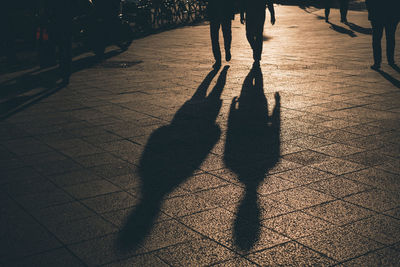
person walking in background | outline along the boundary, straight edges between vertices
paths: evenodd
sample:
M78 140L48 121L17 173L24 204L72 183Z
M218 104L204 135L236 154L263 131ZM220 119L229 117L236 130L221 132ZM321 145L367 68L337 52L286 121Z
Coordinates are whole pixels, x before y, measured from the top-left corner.
M348 8L349 4L349 0L339 0L340 12L341 18L341 22L344 23L348 23L347 18ZM330 9L333 5L335 1L333 0L325 0L325 21L327 22L329 21Z
M72 22L75 8L77 4L76 1L68 0L70 1L58 0L50 0L46 2L49 14L49 19L52 27L51 34L53 35L56 46L58 50L59 65L60 75L62 79L62 84L65 85L69 84L69 80L71 75L72 55Z
M231 44L232 38L231 25L234 18L234 0L209 0L207 8L208 16L210 23L210 33L212 46L212 50L215 61L213 68L218 69L221 67L221 54L219 42L219 29L222 28L223 37L224 39L225 57L226 61L231 61Z
M372 45L373 51L374 63L371 67L372 69L377 70L381 67L382 56L381 41L383 33L383 30L385 30L386 38L386 52L388 64L393 67L398 68L394 61L395 39L395 35L396 29L400 19L400 0L366 0L366 4L368 12L368 19L370 20L372 27Z
M265 10L267 6L271 16L270 20L272 25L276 24L275 23L275 13L273 4L273 0L241 0L241 9L240 20L242 24L246 23L246 36L249 43L253 51L253 58L254 60L253 67L259 67L261 58L263 42L263 33L265 18Z

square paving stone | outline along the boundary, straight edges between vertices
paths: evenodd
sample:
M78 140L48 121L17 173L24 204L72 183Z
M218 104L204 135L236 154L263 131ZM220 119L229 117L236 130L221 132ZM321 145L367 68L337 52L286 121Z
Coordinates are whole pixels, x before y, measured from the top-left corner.
M98 153L100 154L95 154L84 156L82 156L74 158L74 160L83 166L88 168L97 166L110 164L123 163L123 160L115 156L110 153Z
M307 149L312 149L331 144L335 143L334 142L324 139L312 136L306 136L294 140L288 141L288 143Z
M55 222L48 222L47 228L51 232L60 240L65 244L70 244L80 242L91 239L108 234L116 232L117 228L99 216L94 216L73 221Z
M284 156L285 159L290 161L304 165L308 165L325 161L330 159L330 157L323 154L319 153L309 150L299 152L295 153Z
M333 177L335 178L328 179L314 183L308 186L313 189L333 196L338 198L361 192L371 189L373 187L341 177Z
M155 266L160 267L167 267L171 265L169 265L163 261L158 257L157 256L155 251L154 253L138 255L130 258L119 261L118 261L108 264L102 266L107 267L123 267L140 266L147 267L145 266L151 267Z
M298 239L298 242L337 261L343 261L363 255L367 253L383 247L383 245L365 237L363 237L356 233L349 227L336 227L338 228L333 228L323 231L314 233L313 235Z
M49 179L59 186L62 187L66 187L93 181L95 180L99 180L103 179L90 171L85 169L81 169L83 170L74 171L62 174L50 176Z
M397 219L400 219L400 207L398 207L396 208L391 210L385 211L385 214L393 217Z
M36 209L32 211L33 216L40 222L44 225L53 224L72 221L89 217L93 216L96 214L90 210L79 202L74 200L74 202L64 203L66 204L57 205L41 209Z
M361 206L379 212L386 211L400 206L400 198L399 194L389 192L377 189L372 190L364 192L347 197L342 200L344 200Z
M139 245L143 246L146 252L156 250L180 243L182 243L193 240L198 240L202 238L201 235L195 232L189 228L174 220L169 220L154 224L150 233L145 236L145 240Z
M117 210L101 214L102 217L116 226L121 229L126 225L127 220L131 214L135 211L135 207L129 207L131 208ZM159 223L167 220L171 220L172 218L164 213L160 211L156 216L156 218L154 218L154 223Z
M194 194L196 197L204 199L208 204L209 202L209 206L220 206L220 207L236 203L240 201L243 197L244 192L246 191L244 189L238 186L234 185L228 185L220 187L217 188L199 192Z
M82 200L82 203L93 210L98 213L102 213L114 211L131 207L137 205L139 201L137 198L125 192L114 192L111 193L95 197Z
M196 195L190 194L186 194L188 195L179 196L166 199L161 203L161 210L167 214L173 217L178 217L187 215L215 207L218 204L211 200L200 197Z
M400 175L392 174L388 172L374 168L370 168L345 175L345 177L365 184L380 188L380 189L390 191L396 192L396 191L400 190Z
M299 185L305 185L314 182L327 179L328 179L335 176L333 175L307 166L305 167L283 172L276 175L282 178L293 182Z
M400 175L400 159L396 158L389 158L391 159L387 159L384 163L377 166L376 167L376 168L384 170L390 172L394 174Z
M281 191L293 188L298 187L298 185L290 181L284 179L280 179L278 175L269 175L271 176L267 176L264 180L259 186L257 190L258 194L262 196Z
M383 248L385 249L378 250L359 257L346 262L342 264L340 265L342 266L347 267L354 266L352 267L365 266L398 266L398 265L400 261L400 253L397 251L390 248Z
M324 202L330 201L334 199L330 196L308 188L304 186L300 187L283 191L269 195L268 197L274 200L285 204L286 205L293 207L297 209L301 209L309 207L320 204Z
M276 217L262 221L262 225L266 227L282 234L287 237L294 239L301 237L307 236L318 230L323 230L329 228L333 226L331 223L309 215L300 211L290 213L286 214Z
M93 239L85 241L80 243L69 245L68 248L88 266L97 266L105 264L114 262L120 260L126 259L135 255L144 253L144 249L140 247L136 249L126 249L120 248L118 241L120 235L116 234L110 234Z
M332 131L315 134L316 137L322 138L336 143L341 142L345 140L349 140L359 138L362 136L357 134L356 134L341 130L334 130Z
M363 151L365 152L357 153L344 157L344 159L357 163L362 164L367 166L371 166L382 165L392 159L388 156L382 155L383 154L375 151Z
M388 216L382 215L375 215L377 216L370 217L356 222L351 225L353 231L359 234L372 239L376 241L387 245L391 245L400 242L400 220L395 219Z
M179 218L178 220L187 226L196 231L208 236L212 236L214 233L226 231L228 229L232 229L236 215L233 213L228 211L221 208L215 208Z
M55 266L64 267L77 266L77 267L81 266L85 266L79 259L65 248L61 248L30 256L26 257L18 260L17 261L7 262L5 266L14 267L21 267L42 266Z
M235 266L250 267L254 267L259 266L246 259L241 257L235 257L235 258L219 263L213 265L211 266L220 267L228 267Z
M200 239L179 244L162 249L156 253L158 256L169 264L173 266L206 266L235 256L234 252L209 239Z
M251 254L245 257L262 266L271 266L275 265L288 266L325 266L332 265L336 263L335 261L304 246L298 243L294 242L287 242L289 243L282 244L275 247Z
M323 219L332 223L336 225L341 225L346 224L368 217L377 214L371 211L349 203L345 202L341 200L337 200L335 201L326 203L313 207L304 210L304 212Z
M341 157L351 155L360 152L364 151L364 149L362 149L342 144L338 143L337 143L321 147L315 148L314 149L315 151L334 157Z
M181 185L182 188L190 192L196 192L200 191L219 187L225 185L229 184L228 183L227 181L213 175L209 174L200 174L191 177Z
M64 187L65 190L73 196L78 199L82 199L110 193L118 191L121 189L106 180L102 179L101 180L97 180L78 184Z
M357 171L366 168L366 166L350 162L345 160L339 159L334 159L323 162L311 165L311 167L324 171L332 173L336 175L340 175L351 172Z

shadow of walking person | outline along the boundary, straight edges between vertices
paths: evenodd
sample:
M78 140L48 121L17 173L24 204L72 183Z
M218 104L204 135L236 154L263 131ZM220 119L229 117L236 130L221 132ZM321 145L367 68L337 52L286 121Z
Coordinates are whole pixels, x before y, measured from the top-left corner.
M263 89L263 79L261 70L258 68L253 68L246 77L244 81L239 99L235 97L232 102L228 119L228 127L225 146L224 159L226 166L238 175L238 180L245 185L245 195L238 207L237 216L234 223L234 238L236 246L240 249L248 252L260 238L260 209L258 205L257 192L258 187L263 180L267 172L278 163L280 156L280 98L279 93L275 93L275 106L271 117L268 113L268 104Z
M198 168L219 139L221 134L220 128L215 122L222 104L220 97L225 85L227 72L229 67L225 67L221 72L215 85L211 92L206 96L208 87L218 71L214 70L209 73L198 88L192 98L186 102L176 113L170 124L156 129L149 138L139 163L139 173L141 181L141 200L128 217L121 231L117 245L123 251L137 249L150 232L159 213L164 198L188 178L192 175L194 171Z

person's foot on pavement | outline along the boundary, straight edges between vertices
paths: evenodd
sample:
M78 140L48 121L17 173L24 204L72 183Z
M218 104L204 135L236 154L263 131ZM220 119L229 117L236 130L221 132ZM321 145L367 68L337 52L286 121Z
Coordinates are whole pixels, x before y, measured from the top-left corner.
M375 63L376 64L371 65L370 68L377 71L378 70L380 69L380 65Z
M230 50L226 50L225 54L225 58L228 63L231 59L231 54Z

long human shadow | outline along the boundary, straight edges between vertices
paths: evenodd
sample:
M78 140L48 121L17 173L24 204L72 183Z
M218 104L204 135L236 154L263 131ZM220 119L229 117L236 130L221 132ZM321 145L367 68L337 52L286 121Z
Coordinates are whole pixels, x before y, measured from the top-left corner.
M59 71L57 67L44 70L37 70L25 73L14 78L0 83L0 120L7 118L20 111L61 90L65 85L56 83L59 76ZM89 68L100 62L96 56L88 56L79 59L72 62L72 73L78 72L84 69ZM123 51L111 51L106 53L103 59L107 59L115 56L121 53Z
M139 173L141 181L141 197L138 204L127 218L126 222L121 231L116 245L120 250L125 251L132 249L137 249L150 232L159 213L164 197L171 192L194 173L220 138L221 134L220 128L216 122L222 103L220 97L225 85L228 68L226 65L221 72L216 83L211 92L207 95L207 90L218 71L214 69L207 75L190 100L186 101L182 107L175 114L170 124L157 129L150 135L139 162Z
M393 77L393 76L386 72L380 69L378 70L376 70L379 74L387 80L393 85L398 88L400 88L400 80L397 79Z
M350 29L354 31L362 34L371 35L372 33L372 28L366 28L358 25L351 22L348 22L347 25L348 25Z
M237 216L234 223L234 238L236 246L240 249L248 252L254 245L260 237L260 210L257 197L257 190L259 186L264 180L267 173L272 168L278 163L280 156L280 98L279 93L275 93L275 105L272 114L269 116L268 107L268 102L264 93L262 71L258 68L253 68L245 78L239 98L235 97L232 101L228 121L228 125L224 155L224 161L226 166L235 173L237 174L239 181L245 185L245 194L238 208Z
M355 32L349 29L347 29L343 27L330 22L331 21L326 22L330 24L330 28L337 32L342 34L346 34L353 38L358 36L354 33Z

